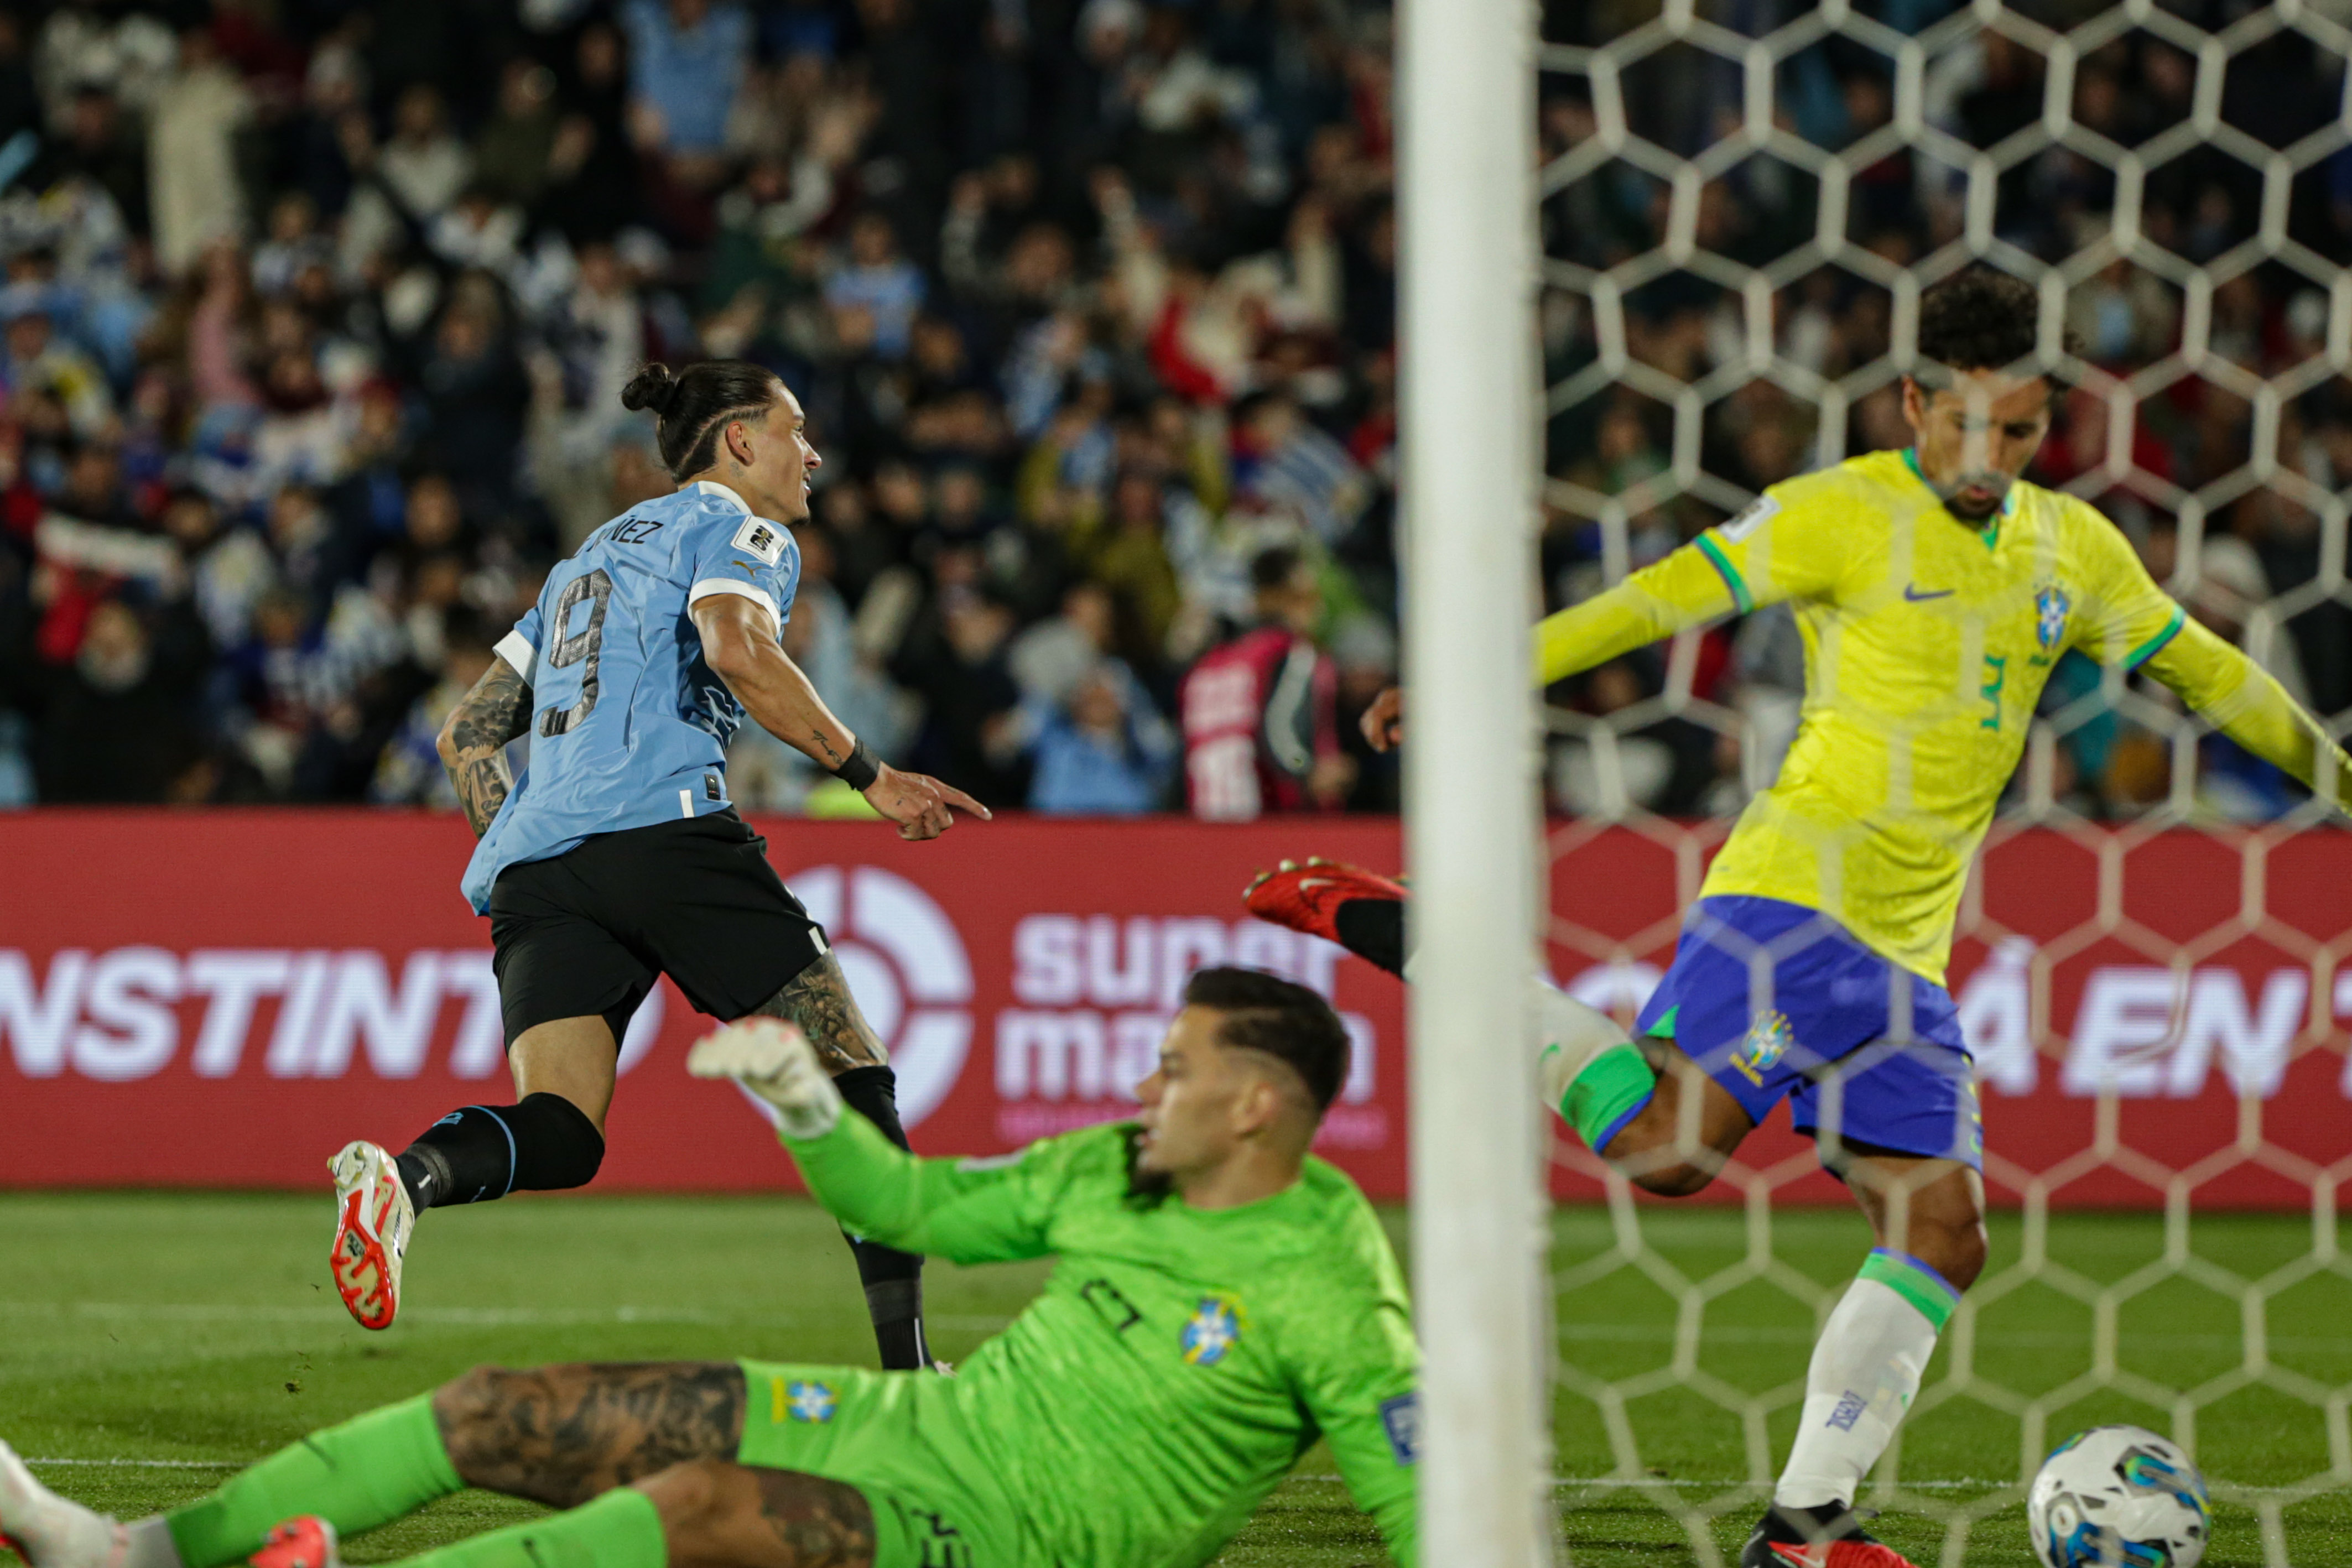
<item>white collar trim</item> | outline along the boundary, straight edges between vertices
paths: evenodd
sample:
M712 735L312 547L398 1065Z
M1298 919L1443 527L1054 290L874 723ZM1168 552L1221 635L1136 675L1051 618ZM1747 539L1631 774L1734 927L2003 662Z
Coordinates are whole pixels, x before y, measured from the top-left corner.
M747 514L751 513L752 509L740 495L729 486L716 481L701 480L695 483L693 489L699 493L721 497Z

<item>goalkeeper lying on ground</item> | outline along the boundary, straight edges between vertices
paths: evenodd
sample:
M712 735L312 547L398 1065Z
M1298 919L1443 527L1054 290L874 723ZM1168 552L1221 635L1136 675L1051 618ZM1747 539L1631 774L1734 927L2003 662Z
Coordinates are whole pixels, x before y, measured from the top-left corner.
M757 1362L478 1369L437 1390L310 1436L185 1508L124 1526L51 1494L0 1444L0 1524L37 1568L217 1568L259 1553L259 1568L332 1568L335 1533L372 1529L471 1484L570 1510L459 1542L413 1561L436 1568L1183 1568L1211 1559L1319 1435L1405 1568L1415 1563L1414 1344L1397 1263L1366 1200L1344 1175L1307 1155L1315 1129L1344 1077L1349 1042L1336 1014L1310 990L1252 971L1211 968L1194 975L1141 1098L1139 1120L1045 1140L1003 1160L925 1160L901 1152L843 1103L808 1045L788 1024L761 1017L722 1030L694 1048L694 1072L737 1079L777 1108L782 1137L820 1202L854 1231L897 1247L970 1262L1060 1255L1045 1292L952 1376Z

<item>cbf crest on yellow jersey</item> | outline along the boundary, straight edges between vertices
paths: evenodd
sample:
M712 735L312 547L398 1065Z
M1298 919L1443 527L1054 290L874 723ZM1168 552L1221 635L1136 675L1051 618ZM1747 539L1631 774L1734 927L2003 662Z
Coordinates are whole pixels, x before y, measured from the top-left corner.
M1979 528L1953 517L1906 454L1885 451L1774 486L1736 517L1595 599L1549 619L1539 630L1539 674L1548 683L1692 623L1791 601L1806 653L1807 682L1800 731L1774 786L1749 804L1706 879L1702 894L1771 897L1827 912L1883 956L1941 984L1967 867L2021 754L2031 717L2052 667L2072 647L2103 663L2138 666L2198 630L2150 578L2119 532L2084 502L2027 484L2014 485L2002 511Z

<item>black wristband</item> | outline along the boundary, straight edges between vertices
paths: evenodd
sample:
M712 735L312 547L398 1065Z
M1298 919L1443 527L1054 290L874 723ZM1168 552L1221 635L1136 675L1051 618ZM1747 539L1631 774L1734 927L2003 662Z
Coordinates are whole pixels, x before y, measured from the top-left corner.
M849 758L833 771L833 775L861 793L871 787L879 777L880 762L861 739L855 742Z

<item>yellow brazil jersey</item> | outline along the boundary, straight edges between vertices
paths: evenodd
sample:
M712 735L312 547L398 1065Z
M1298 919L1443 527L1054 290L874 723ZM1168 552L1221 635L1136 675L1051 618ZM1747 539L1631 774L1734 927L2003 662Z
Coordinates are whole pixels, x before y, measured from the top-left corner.
M1955 519L1918 474L1909 453L1879 452L1772 486L1738 516L1603 593L1547 620L1538 630L1538 676L1547 684L1685 626L1780 601L1792 601L1806 654L1806 689L1799 733L1774 785L1748 805L1706 880L1701 895L1755 894L1822 910L1889 960L1941 984L1968 865L2023 750L2030 721L2053 664L2072 647L2105 664L2146 665L2242 742L2309 781L2319 752L2343 758L2259 667L2192 621L2149 577L2128 543L2095 509L2075 498L2020 482L1998 516L1980 528Z

